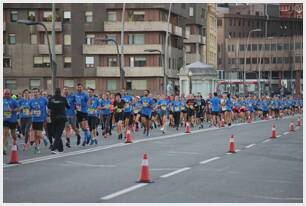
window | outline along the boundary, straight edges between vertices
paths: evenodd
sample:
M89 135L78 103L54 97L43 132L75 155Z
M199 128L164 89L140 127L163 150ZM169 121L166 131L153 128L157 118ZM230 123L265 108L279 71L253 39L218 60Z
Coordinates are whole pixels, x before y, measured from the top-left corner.
M65 34L64 37L64 45L71 45L71 35L69 34Z
M244 64L244 58L240 58L240 60L239 58L240 64Z
M282 57L277 57L277 64L282 64L283 62L283 61Z
M278 43L277 46L277 50L280 51L283 49L283 44L282 43Z
M109 21L113 21L111 22L117 21L117 19L116 12L107 12L107 20Z
M74 88L74 80L64 80L64 87L73 88Z
M43 67L50 67L50 57L48 56L44 56L43 59Z
M228 45L228 52L232 51L231 50L231 45Z
M107 41L107 44L110 45L115 45L115 42L114 41L116 41L116 34L107 34L107 37L106 35L107 39L110 39L115 40L113 41Z
M43 14L43 21L47 22L51 22L52 20L52 12L50 11L44 11Z
M276 44L271 44L271 51L275 51L276 49Z
M85 83L85 87L88 88L96 89L96 84L95 80L86 80Z
M35 34L30 34L30 40L31 44L37 44L37 35Z
M128 44L144 44L144 34L129 34L128 37Z
M295 44L295 49L301 49L301 43L297 42Z
M91 11L86 11L85 14L85 20L88 24L89 23L93 21L93 12Z
M146 58L144 57L138 57L140 56L134 58L134 67L142 67L146 66Z
M134 21L144 21L144 11L134 11L133 14Z
M86 42L84 42L88 45L90 45L94 44L94 41L95 35L91 34L87 34L86 37Z
M71 61L72 63L71 58L72 57L64 57L64 68L70 68L71 66Z
M270 64L270 59L268 58L264 58L264 64Z
M16 22L18 19L18 12L16 11L11 11L10 16L11 22Z
M301 56L295 56L295 63L301 63Z
M9 44L16 44L16 34L9 34Z
M143 90L147 89L147 80L132 80L132 89L137 90Z
M85 59L85 63L87 68L93 68L94 66L94 57L92 56L86 56Z
M257 51L257 44L252 44L252 51Z
M129 64L130 62L129 66L131 67L134 67L134 57L132 55L129 60L130 60Z
M272 58L272 63L275 64L276 64L276 62L277 58L275 57Z
M111 67L116 67L117 65L117 57L108 57L108 66Z
M286 64L290 63L289 62L289 57L284 57L283 63L284 62Z
M11 66L11 58L7 57L3 57L3 67L6 68L11 68L12 64Z
M185 47L186 49L186 53L191 53L191 46L190 45L186 45Z
M242 51L246 50L245 49L245 45L244 44L240 44L239 46L239 50Z
M107 90L116 90L117 88L116 80L107 80Z
M47 39L48 41L47 36L45 33L44 33L43 32L44 38L44 44L48 44ZM52 36L51 33L48 33L48 37L50 42L50 46L51 44L52 40Z
M43 57L36 56L35 58L34 56L33 63L33 67L37 68L38 67L43 67Z
M41 86L41 80L39 79L31 79L30 82L30 89L36 88L40 88Z
M251 63L251 59L249 58L246 59L246 64L250 64Z
M220 19L218 20L217 21L217 26L222 26L222 20Z
M70 22L71 16L71 11L64 11L64 20L63 18L64 22Z
M16 80L6 80L5 83L5 87L11 90L16 90L17 88L16 84Z
M265 50L268 51L270 50L270 44L265 44Z
M288 43L284 43L284 50L289 50L289 44Z
M185 32L186 38L189 38L190 36L190 26L186 26L185 28Z
M194 15L194 11L193 7L190 7L189 10L189 16L193 16Z
M51 79L47 79L46 83L47 87L47 90L52 90L52 80Z
M36 15L35 11L29 11L28 14L28 20L35 21L36 21Z
M252 58L252 64L257 64L257 58Z

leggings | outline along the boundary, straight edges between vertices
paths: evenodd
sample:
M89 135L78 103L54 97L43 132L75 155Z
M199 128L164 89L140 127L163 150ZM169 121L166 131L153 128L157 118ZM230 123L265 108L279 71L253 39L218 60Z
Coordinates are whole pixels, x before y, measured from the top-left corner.
M29 133L32 121L31 117L27 118L21 118L20 123L20 127L22 135L25 137L25 144L27 144L29 136Z
M174 117L175 127L179 127L180 119L180 112L174 112L173 115Z

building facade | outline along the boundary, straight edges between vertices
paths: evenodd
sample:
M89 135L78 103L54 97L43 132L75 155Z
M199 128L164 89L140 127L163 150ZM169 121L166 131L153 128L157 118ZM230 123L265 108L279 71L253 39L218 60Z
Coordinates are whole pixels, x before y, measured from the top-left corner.
M291 18L303 18L303 4L301 3L280 3L280 8L279 13L280 17Z
M303 55L302 50L303 41L302 34L302 20L294 18L286 18L274 16L268 13L268 20L264 13L259 9L259 15L242 15L237 13L237 9L228 8L230 10L218 9L218 62L219 78L228 81L236 81L237 84L243 81L248 81L254 83L245 87L252 87L250 92L258 92L258 86L255 82L257 82L260 74L261 88L263 92L268 87L269 92L276 92L283 86L288 90L294 89L295 93L298 94L301 92L302 64ZM236 86L234 91L241 94L241 86ZM223 90L229 90L223 83ZM250 38L247 44L248 35ZM230 12L235 10L235 14Z
M123 4L56 4L56 50L57 74L57 85L61 87L65 86L73 90L78 82L83 83L85 87L95 88L99 93L107 90L114 91L120 91L119 67L116 46L113 42L103 40L108 39L114 39L119 44L119 54L121 50L121 24ZM50 39L51 41L51 4L15 4L4 4L3 15L4 61L4 86L16 91L20 91L26 88L38 87L44 90L51 91L51 78L50 63L46 35L42 26L25 26L15 21L23 19L42 22L47 26ZM153 94L161 94L163 90L163 64L169 4L140 4L132 3L126 5L124 20L124 36L123 40L124 48L124 60L122 64L125 71L125 88L134 94L142 94L144 89L150 89ZM169 44L168 67L166 71L168 83L172 85L173 89L178 91L178 73L184 62L184 48L190 44L198 45L191 48L190 51L198 50L202 59L201 46L206 43L205 32L206 23L205 16L207 4L172 4L171 15L169 29ZM193 8L192 14L195 18L191 21L187 21L191 14L191 8ZM148 52L147 49L155 49L161 52Z

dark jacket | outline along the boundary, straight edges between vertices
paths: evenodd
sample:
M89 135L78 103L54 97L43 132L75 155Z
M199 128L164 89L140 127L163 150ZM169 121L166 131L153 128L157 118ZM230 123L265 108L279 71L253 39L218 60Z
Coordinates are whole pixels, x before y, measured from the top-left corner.
M66 121L66 116L65 112L66 108L70 108L68 103L65 97L59 95L55 95L50 98L49 99L48 103L48 107L50 111L51 117L51 121L62 120L62 121Z

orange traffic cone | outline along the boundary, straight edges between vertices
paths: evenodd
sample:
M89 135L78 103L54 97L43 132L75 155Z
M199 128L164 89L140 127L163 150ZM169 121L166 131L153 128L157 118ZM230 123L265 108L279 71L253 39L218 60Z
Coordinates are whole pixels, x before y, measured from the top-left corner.
M297 126L301 126L301 117L298 118Z
M290 132L295 131L294 124L293 120L292 119L289 127L289 130Z
M125 143L132 143L132 137L130 129L127 129L126 134L126 138L124 139L126 139Z
M140 177L138 183L152 183L152 181L150 179L149 171L149 167L148 160L146 152L143 157L142 163L141 166L141 172Z
M251 123L252 121L251 117L250 116L249 114L248 118L247 123Z
M225 122L223 118L222 118L220 122L220 127L224 127Z
M14 140L11 151L10 160L9 164L19 164L18 158L18 154L16 142Z
M185 133L190 133L190 123L188 122L186 122Z
M231 135L230 139L229 140L230 145L229 152L230 153L235 153L235 148L234 135Z
M271 138L276 138L276 128L274 124L272 126L272 134Z

